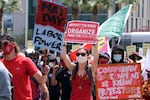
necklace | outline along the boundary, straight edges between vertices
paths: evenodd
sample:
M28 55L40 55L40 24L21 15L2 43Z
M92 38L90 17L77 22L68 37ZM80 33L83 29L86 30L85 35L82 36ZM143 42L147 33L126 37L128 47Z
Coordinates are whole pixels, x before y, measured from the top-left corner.
M87 81L88 79L88 75L86 73L81 77L82 76L78 76L78 89L81 90L82 90L83 86L83 82Z

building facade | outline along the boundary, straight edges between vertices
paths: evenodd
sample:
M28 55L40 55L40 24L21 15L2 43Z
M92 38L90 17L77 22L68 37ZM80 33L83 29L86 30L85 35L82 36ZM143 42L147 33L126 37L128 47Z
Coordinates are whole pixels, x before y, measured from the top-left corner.
M150 31L150 10L149 12L150 6L150 0L140 0L139 4L135 5L133 8L129 18L128 19L127 24L126 22L125 32L143 32L143 31L145 32Z
M26 40L30 37L32 36L33 31L34 27L35 15L37 5L37 1L39 0L21 0L23 12L19 13L14 13L13 16L13 29L11 31L12 34L16 35L21 34L25 34ZM150 31L150 10L149 12L150 6L150 0L140 0L140 3L134 6L134 7L126 24L125 28L125 32L146 31ZM98 21L101 25L108 17L108 13L105 11L99 11L98 17ZM84 11L79 14L79 20L92 20L92 14L88 13L84 13ZM71 20L72 16L71 11L71 9L69 9L67 19L67 21ZM61 3L60 0L54 0L57 2ZM32 38L29 38L30 39Z

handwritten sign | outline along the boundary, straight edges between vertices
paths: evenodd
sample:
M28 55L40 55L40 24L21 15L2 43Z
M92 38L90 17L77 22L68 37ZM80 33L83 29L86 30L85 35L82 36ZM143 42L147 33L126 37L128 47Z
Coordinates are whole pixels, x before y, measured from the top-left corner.
M142 44L143 52L143 56L146 56L147 51L150 47L150 43L144 43Z
M67 8L63 6L50 2L39 0L38 3L38 7L36 15L36 20L34 29L33 42L34 46L40 47L40 48L44 49L46 48L60 53L62 51L62 47L64 39L64 28L66 20L67 12Z
M136 45L132 45L130 46L126 46L127 52L128 57L130 55L134 52L136 52Z
M141 73L141 65L139 64L110 64L108 65L99 65L97 69L96 76L96 86L97 100L109 100L116 99L118 100L122 99L137 98L141 98L141 79L140 81Z
M65 40L66 42L77 43L86 43L95 44L96 42L96 35L98 31L98 29L99 23L90 21L69 21L66 28L66 33L65 31L66 35Z

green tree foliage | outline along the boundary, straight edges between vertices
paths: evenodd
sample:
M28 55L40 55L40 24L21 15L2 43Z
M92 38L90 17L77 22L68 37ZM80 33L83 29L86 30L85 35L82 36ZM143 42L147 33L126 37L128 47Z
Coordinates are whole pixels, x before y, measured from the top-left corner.
M85 10L83 11L89 12L93 14L93 21L96 21L97 19L98 11L101 10L107 10L111 8L112 8L112 0L62 0L62 4L68 6L70 6L72 9L72 19L75 20L73 19L78 19L78 15L80 11ZM115 4L115 9L116 13L121 7L121 4L125 4L126 5L130 4L137 3L140 1L138 0L114 0Z
M2 18L4 13L12 13L18 11L22 11L20 2L22 1L18 0L0 0L0 32L1 34L2 22Z

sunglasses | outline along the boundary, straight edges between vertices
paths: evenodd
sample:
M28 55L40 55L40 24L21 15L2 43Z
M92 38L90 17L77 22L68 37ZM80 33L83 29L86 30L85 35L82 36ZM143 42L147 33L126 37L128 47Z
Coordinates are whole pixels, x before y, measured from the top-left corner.
M6 46L10 43L8 42L4 42L0 45L5 46Z
M3 40L14 41L14 38L10 36L4 35L0 37L2 41Z
M76 56L80 56L78 55L84 56L87 54L85 53L77 53Z

